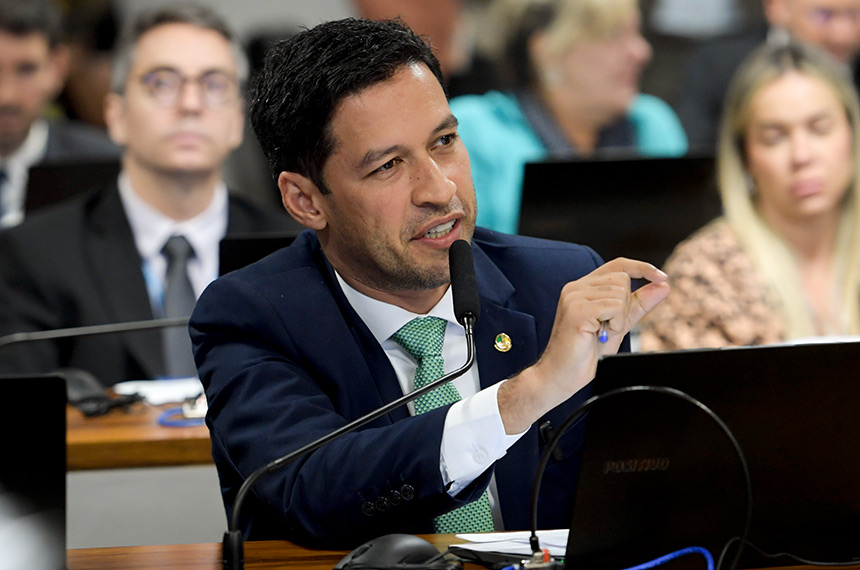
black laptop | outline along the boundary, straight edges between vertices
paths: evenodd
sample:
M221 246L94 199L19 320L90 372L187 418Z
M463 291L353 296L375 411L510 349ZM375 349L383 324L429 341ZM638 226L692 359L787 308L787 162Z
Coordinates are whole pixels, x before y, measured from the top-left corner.
M678 243L722 212L714 177L714 159L710 156L686 156L673 158L630 158L558 161L529 163L525 166L521 209L518 234L584 244L592 247L606 260L621 256L635 258L661 265Z
M5 546L0 567L59 569L65 567L66 525L66 384L62 377L53 375L41 376L0 376L0 390L3 394L0 404L0 514L0 540Z
M284 247L288 247L295 239L296 235L294 232L260 232L262 233L230 234L222 239L219 245L219 276L246 266Z
M121 168L120 160L101 160L97 161L86 161L43 163L32 166L29 170L24 210L29 214L43 207L66 199L80 192L105 184L116 181Z
M789 553L808 562L860 561L860 341L619 355L602 359L592 385L595 395L631 385L655 385L673 387L699 400L716 414L733 433L748 463L752 489L752 513L749 541L766 554ZM582 465L566 556L567 568L626 568L690 546L706 547L717 563L725 546L729 545L722 568L728 567L747 520L746 484L736 453L726 434L705 412L680 397L648 392L629 392L597 401L588 412ZM747 546L740 567L798 565L796 558L766 556Z

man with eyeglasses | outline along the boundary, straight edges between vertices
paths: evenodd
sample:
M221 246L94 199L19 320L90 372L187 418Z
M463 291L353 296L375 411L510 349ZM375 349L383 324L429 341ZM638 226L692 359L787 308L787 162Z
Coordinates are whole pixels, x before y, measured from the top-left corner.
M722 38L705 43L692 54L688 63L684 85L676 109L694 149L713 150L724 97L733 74L745 57L764 42L783 42L791 39L818 46L849 67L856 84L860 85L860 0L762 0L768 27L730 38Z
M135 20L118 47L115 57L112 90L104 108L110 137L124 148L121 173L115 183L66 203L0 235L0 334L189 315L197 296L218 274L219 241L228 233L292 231L297 225L281 212L266 212L229 193L222 179L222 166L229 153L241 143L244 117L242 86L248 72L245 57L232 32L216 14L201 7L172 7L144 13ZM0 348L0 373L49 371L59 368L81 368L93 374L105 385L131 379L196 375L186 326L169 329L77 338L57 343L45 342Z

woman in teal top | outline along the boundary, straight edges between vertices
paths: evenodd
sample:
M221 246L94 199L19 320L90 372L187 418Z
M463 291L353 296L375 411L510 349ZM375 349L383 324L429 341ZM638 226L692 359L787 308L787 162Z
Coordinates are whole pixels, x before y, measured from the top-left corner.
M505 54L518 88L506 93L497 92L459 97L451 101L452 112L458 118L460 135L469 151L478 203L478 225L509 233L517 232L525 163L572 156L593 156L621 150L643 156L680 156L687 151L687 138L675 113L662 99L638 93L639 74L651 55L650 47L640 33L640 18L637 0L503 0L501 4L512 27L505 35Z

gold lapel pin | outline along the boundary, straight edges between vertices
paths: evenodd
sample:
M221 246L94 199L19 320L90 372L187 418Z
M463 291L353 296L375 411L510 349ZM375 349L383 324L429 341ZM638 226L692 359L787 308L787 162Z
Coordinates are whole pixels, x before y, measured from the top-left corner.
M512 347L512 342L510 337L505 333L499 333L495 338L494 346L498 351L503 352L508 352Z

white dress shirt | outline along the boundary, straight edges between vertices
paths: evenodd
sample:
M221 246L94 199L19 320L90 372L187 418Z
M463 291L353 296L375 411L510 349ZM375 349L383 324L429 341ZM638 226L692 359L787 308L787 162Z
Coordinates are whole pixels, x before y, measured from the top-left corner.
M440 455L440 472L450 495L455 496L504 455L507 451L525 432L511 436L505 433L497 402L497 393L501 381L481 391L477 362L466 373L452 382L463 399L451 406L445 420ZM447 320L443 349L443 369L446 374L462 366L466 362L467 352L464 329L455 319L450 286L438 304L425 315L420 315L364 295L348 285L336 271L339 283L348 301L368 327L389 358L404 393L412 391L417 363L406 350L390 337L406 323L417 317L432 316ZM490 500L496 530L503 530L494 478L490 486ZM409 409L414 415L414 408L410 402Z
M119 194L133 233L137 249L142 259L142 267L155 316L160 317L163 310L163 294L167 263L161 251L168 238L175 233L186 237L194 250L195 256L189 260L187 270L197 298L209 283L218 277L219 259L219 243L226 233L228 220L228 192L225 184L221 182L216 186L212 201L204 211L190 219L177 221L161 213L142 199L133 189L127 176L122 172L118 180Z
M46 152L48 136L48 125L46 120L37 120L31 126L27 137L22 145L8 157L0 159L0 170L4 170L7 175L7 179L0 190L0 198L3 214L0 220L0 228L6 228L20 224L23 219L29 168L43 160Z

